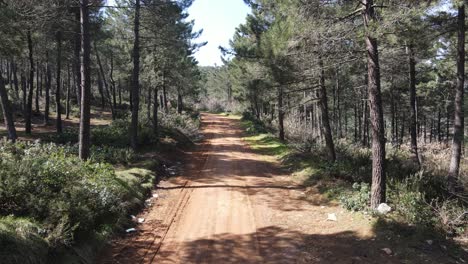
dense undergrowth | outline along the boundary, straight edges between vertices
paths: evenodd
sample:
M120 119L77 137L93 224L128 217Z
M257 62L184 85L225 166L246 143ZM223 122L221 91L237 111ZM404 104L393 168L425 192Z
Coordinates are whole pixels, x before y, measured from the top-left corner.
M91 261L100 245L113 234L121 232L132 224L129 215L142 207L157 179L157 170L162 164L157 160L141 163L140 154L129 149L128 120L118 120L107 126L93 127L91 156L88 161L82 161L78 158L77 133L76 129L69 129L60 135L49 135L33 142L20 141L16 143L0 140L0 263L79 263ZM172 137L176 141L192 141L198 138L199 116L195 113L190 115L165 116L160 119L161 135L155 136L150 125L140 122L139 144L156 147L160 137Z
M454 237L468 237L468 201L464 191L467 186L460 186L459 193L448 193L446 185L445 174L447 170L442 164L448 161L448 151L442 148L430 147L423 148L424 164L423 169L418 169L411 160L409 150L404 147L398 148L387 145L387 176L389 180L387 186L387 199L389 204L393 209L392 213L383 217L388 221L404 224L426 231L437 231L441 234ZM371 173L372 175L371 150L343 140L336 143L337 162L329 163L326 159L327 155L323 148L313 146L307 151L293 142L289 144L280 141L273 135L269 131L262 122L253 118L249 115L243 115L243 125L248 135L245 139L254 149L263 154L275 156L280 159L285 168L291 171L295 178L310 186L315 186L331 199L339 201L344 208L353 211L358 211L373 214L369 209ZM463 174L468 171L465 163L461 170Z

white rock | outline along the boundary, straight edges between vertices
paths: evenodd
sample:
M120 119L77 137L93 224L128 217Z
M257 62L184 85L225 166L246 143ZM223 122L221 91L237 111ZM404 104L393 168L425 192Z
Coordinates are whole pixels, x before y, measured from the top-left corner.
M388 213L393 209L385 203L381 203L378 207L377 210L380 214L384 214L384 215Z
M433 244L433 240L426 240L426 242L428 245L432 245Z
M380 249L388 255L390 255L394 252L389 248L382 248L384 249Z
M131 229L127 229L126 232L127 233L132 233L138 231L134 228L129 228Z
M145 222L145 218L138 218L138 223L144 223Z
M336 214L332 213L333 214L328 214L328 216L327 220L330 221L337 221L337 217Z
M324 206L319 207L322 209L323 209L326 207Z
M158 197L159 199L159 195L157 194L153 194L153 198L157 199Z
M135 219L136 217L134 215L130 215L131 219Z

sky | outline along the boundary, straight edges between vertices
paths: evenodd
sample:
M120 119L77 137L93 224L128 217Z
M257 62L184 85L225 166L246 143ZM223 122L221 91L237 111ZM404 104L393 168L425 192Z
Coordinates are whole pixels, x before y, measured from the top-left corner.
M236 28L244 22L249 10L248 6L244 4L243 0L195 0L193 4L188 11L190 20L195 20L195 30L203 29L203 33L198 42L208 41L208 44L197 52L196 57L201 66L205 66L222 65L221 58L221 53L218 47L221 46L228 47L229 41L233 36Z
M188 11L190 15L188 19L196 21L194 29L196 31L203 29L203 34L196 42L203 42L207 40L208 44L200 49L195 56L201 66L207 66L222 65L221 57L221 53L218 47L221 46L228 47L229 41L233 36L236 28L241 24L244 23L249 10L248 6L244 4L244 0L195 0L193 4ZM107 5L115 5L115 0L107 0Z

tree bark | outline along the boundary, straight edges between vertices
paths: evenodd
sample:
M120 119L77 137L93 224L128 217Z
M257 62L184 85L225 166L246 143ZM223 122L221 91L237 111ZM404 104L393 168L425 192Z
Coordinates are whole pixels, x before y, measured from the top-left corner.
M62 33L60 30L56 32L57 51L57 55L56 84L55 98L56 104L56 133L61 134L63 130L62 127L62 121L61 114L62 110L61 103L61 69L62 37Z
M420 167L421 162L418 151L417 138L417 123L416 100L416 63L413 44L409 44L406 48L407 53L408 57L409 69L409 77L410 83L409 87L410 97L410 105L411 109L410 114L411 114L410 119L410 131L411 151L414 156L415 161Z
M282 142L283 141L285 140L284 123L284 118L283 99L283 89L282 85L278 85L278 116L279 134L279 138Z
M139 86L140 48L140 35L140 0L136 0L135 3L134 33L133 61L132 89L132 100L133 104L132 111L131 123L130 132L130 140L131 146L135 151L138 146L138 127L139 103L139 92L140 88Z
M75 14L76 25L74 43L74 59L73 68L75 77L75 84L76 100L79 107L81 104L81 86L82 82L81 77L81 57L80 53L82 48L81 45L81 29L82 25L81 18L81 12L79 9Z
M39 62L37 60L36 65L36 84L35 101L35 113L40 113L39 105L39 101L40 85L40 80L39 76L40 76L39 66Z
M15 142L17 138L17 135L14 122L13 115L13 111L12 109L10 100L8 99L8 95L3 78L0 73L0 101L2 108L4 119L5 126L7 130L7 138L12 141Z
M177 91L178 91L177 94L177 108L178 114L182 114L184 106L183 105L183 97L181 93L180 88L178 88Z
M459 176L460 162L464 138L464 109L463 109L465 74L465 5L463 4L458 9L458 36L457 59L457 79L455 101L455 110L453 127L453 131L452 152L448 176L449 189L452 190L454 189Z
M163 84L163 104L166 115L167 114L169 113L168 104L167 93L165 79L165 73L163 73L162 82L163 82L162 86Z
M70 119L70 113L71 107L70 103L71 99L71 77L70 64L68 64L67 67L67 82L66 99L66 118L67 120Z
M50 92L51 88L52 76L51 68L49 62L49 57L47 51L46 53L46 78L45 83L46 81L45 90L45 101L44 118L44 122L46 125L49 124L50 104Z
M328 157L330 162L336 162L336 155L335 150L329 116L328 105L328 101L326 89L325 84L325 74L323 66L323 62L320 58L319 64L320 70L320 79L319 77L320 86L319 93L318 91L319 97L320 106L322 121L322 125L321 127L325 140L326 147L328 151Z
M158 138L158 132L159 134L158 125L158 88L156 85L153 97L153 132L156 138Z
M19 97L19 83L17 73L17 66L16 62L13 62L13 80L15 92L17 98L16 99L20 98Z
M94 41L94 47L99 68L100 72L99 76L101 81L99 85L101 95L102 103L102 108L106 107L105 106L105 98L104 93L102 88L102 84L104 84L104 87L106 91L110 106L111 107L112 119L115 120L116 116L115 117L114 105L111 100L112 100L111 97L107 80L105 76L104 69L101 62L98 49L97 50L96 44ZM114 99L115 101L115 96Z
M25 133L27 134L31 134L32 130L32 106L33 102L34 84L34 66L33 47L32 40L31 31L28 31L27 36L28 45L29 59L29 92L27 98L27 103L25 111Z
M89 30L89 0L80 0L80 11L81 33L81 104L80 126L79 137L79 157L83 160L89 159L90 149L90 106L91 92L90 85L91 81L90 77L90 54L91 48Z
M381 93L380 70L377 39L372 36L369 25L372 22L377 22L373 0L363 0L364 7L363 14L364 22L366 30L366 35L365 39L368 58L368 89L370 104L370 108L372 128L372 176L371 199L371 208L376 209L379 204L386 201L386 186L385 163L385 143L384 124L382 104Z
M113 53L111 53L110 62L110 72L109 76L111 85L112 95L112 100L113 108L116 109L117 107L116 83L113 77L114 68ZM114 115L113 114L113 119L115 119Z

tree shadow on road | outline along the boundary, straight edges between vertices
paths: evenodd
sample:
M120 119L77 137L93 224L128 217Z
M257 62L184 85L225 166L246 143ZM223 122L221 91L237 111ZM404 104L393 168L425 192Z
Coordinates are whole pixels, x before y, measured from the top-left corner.
M279 227L272 226L259 229L254 233L242 235L220 234L213 237L186 242L176 245L170 244L159 253L154 263L270 263L274 264L297 263L333 263L337 264L362 263L379 263L383 264L392 263L460 263L460 256L449 254L438 245L434 244L425 248L417 247L404 241L389 240L389 238L376 231L377 236L370 238L363 238L351 231L347 231L331 234L305 234L295 231L287 230ZM382 248L392 248L392 254L386 254ZM382 225L376 228L384 228ZM177 248L177 251L170 251Z

